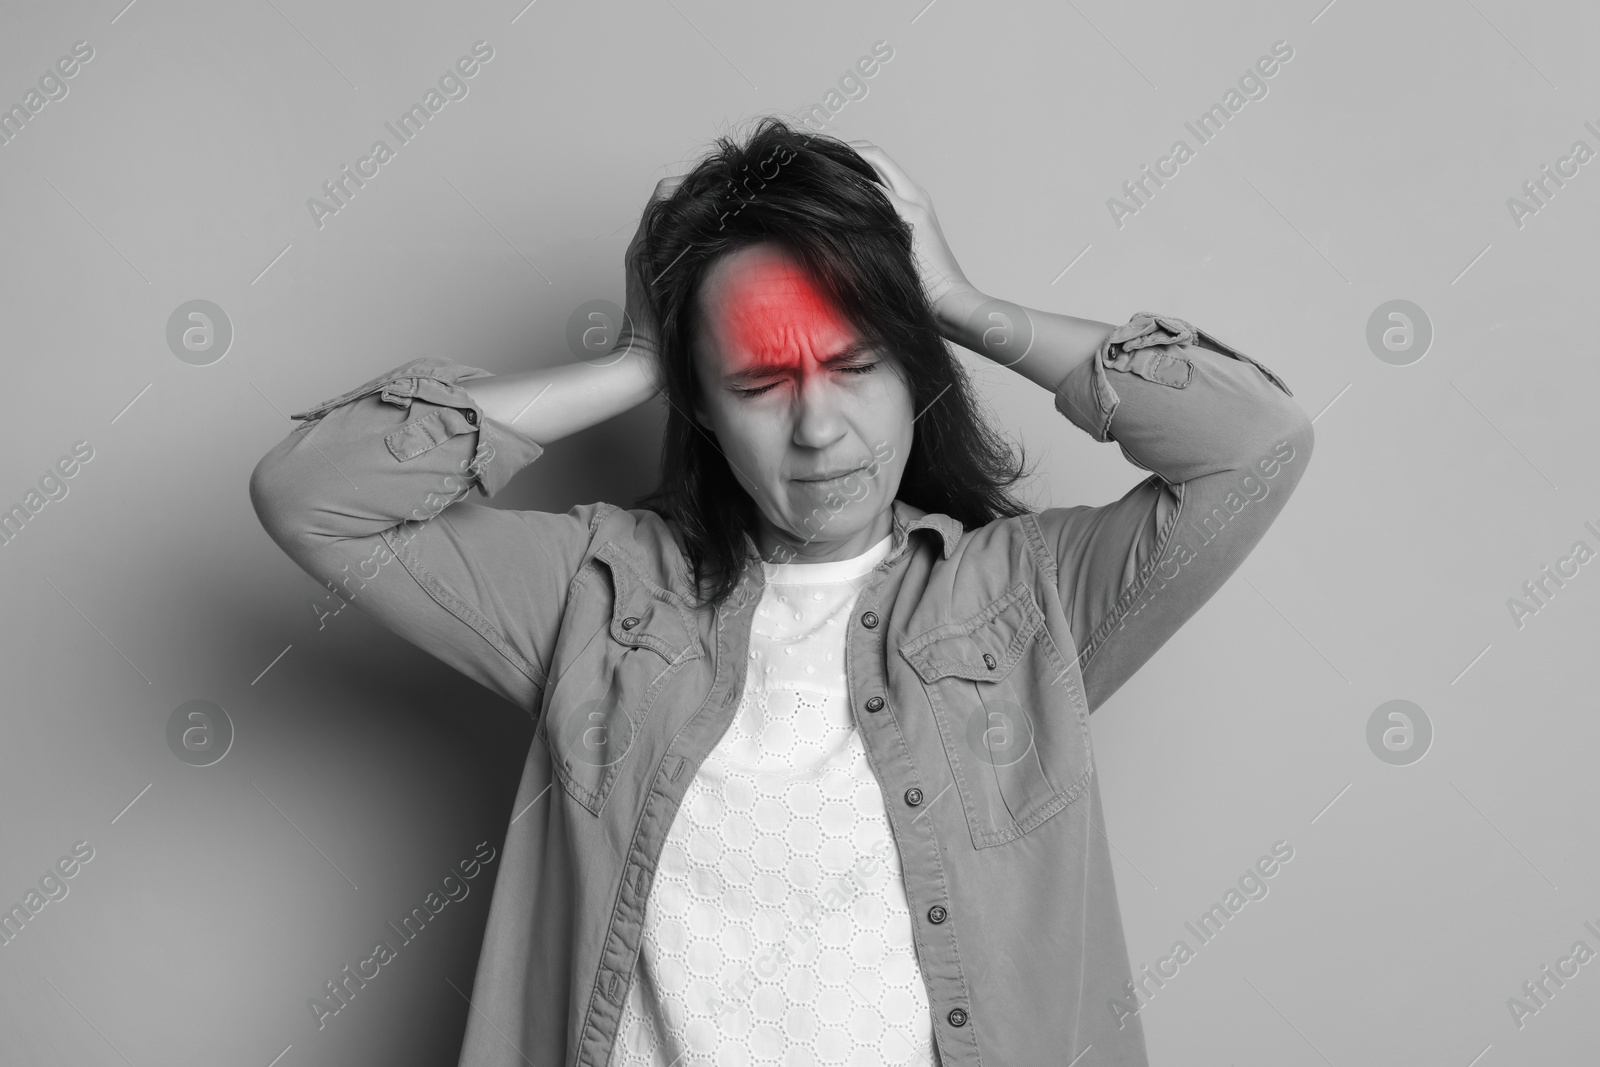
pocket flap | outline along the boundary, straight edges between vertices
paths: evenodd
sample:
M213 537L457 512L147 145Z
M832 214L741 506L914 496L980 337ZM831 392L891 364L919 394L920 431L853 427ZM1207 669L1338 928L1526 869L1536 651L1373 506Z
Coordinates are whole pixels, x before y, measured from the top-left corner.
M323 401L289 417L294 420L316 420L333 409L375 393L380 395L380 399L408 411L413 398L418 397L438 404L459 405L466 397L462 391L437 377L436 361L423 358L409 362L401 367L376 377L340 395ZM487 373L466 367L466 372L460 378L465 380Z
M402 462L413 459L459 434L476 431L475 414L470 408L466 413L452 407L440 407L420 418L412 420L385 436L385 443L391 453Z
M1135 374L1151 382L1175 388L1186 388L1192 379L1193 365L1190 360L1165 348L1146 347L1134 350L1123 355L1112 365L1119 369Z
M597 550L596 557L605 563L611 575L615 593L609 629L613 639L624 645L649 648L671 663L694 659L701 655L688 612L670 592L657 586L641 575L615 542L607 541Z
M931 684L941 678L958 677L975 681L995 681L1005 678L1021 658L1028 645L1044 622L1042 614L1026 586L1019 584L978 614L968 619L934 628L902 645L901 654L925 682Z

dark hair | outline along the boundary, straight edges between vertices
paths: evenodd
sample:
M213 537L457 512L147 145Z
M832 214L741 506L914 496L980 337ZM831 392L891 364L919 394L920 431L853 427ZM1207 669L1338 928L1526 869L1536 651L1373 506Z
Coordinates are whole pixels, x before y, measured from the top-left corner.
M852 147L835 138L796 129L777 116L765 116L742 142L723 135L673 192L645 209L638 265L659 330L664 394L669 402L658 488L637 503L677 522L702 601L720 605L737 585L746 560L745 532L755 539L759 524L756 504L738 483L712 436L692 418L700 389L692 352L699 311L698 293L711 265L722 255L768 241L787 250L859 333L897 360L919 416L897 497L926 512L948 514L970 529L1031 511L1006 490L1026 473L1023 457L980 416L967 373L941 335L914 261L912 230L882 193L875 171Z

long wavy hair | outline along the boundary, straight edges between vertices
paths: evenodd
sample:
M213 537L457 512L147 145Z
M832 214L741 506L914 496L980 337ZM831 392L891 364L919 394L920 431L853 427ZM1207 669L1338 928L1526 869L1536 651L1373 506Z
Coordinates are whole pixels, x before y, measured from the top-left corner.
M795 258L839 311L865 338L892 355L910 389L917 417L912 444L896 497L926 512L947 514L970 529L1031 511L1007 490L1027 473L1023 452L981 418L968 374L942 336L913 258L913 231L883 194L874 169L851 147L838 139L795 128L777 116L765 116L743 140L721 136L672 193L646 208L637 264L658 326L665 397L669 400L658 487L636 503L677 523L702 604L720 605L735 589L747 559L744 534L757 538L758 506L737 481L715 439L691 416L701 392L692 349L699 325L701 284L719 257L757 243L775 243Z

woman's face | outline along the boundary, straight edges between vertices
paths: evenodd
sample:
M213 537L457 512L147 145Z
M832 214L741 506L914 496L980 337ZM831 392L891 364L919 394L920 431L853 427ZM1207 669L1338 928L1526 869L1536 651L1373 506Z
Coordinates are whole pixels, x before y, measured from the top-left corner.
M777 246L763 243L722 256L709 270L700 291L700 324L693 351L701 389L695 417L715 438L739 483L756 503L763 520L758 544L765 558L775 561L821 562L859 555L891 532L893 502L912 442L912 397L891 354L870 347L805 276L798 262Z

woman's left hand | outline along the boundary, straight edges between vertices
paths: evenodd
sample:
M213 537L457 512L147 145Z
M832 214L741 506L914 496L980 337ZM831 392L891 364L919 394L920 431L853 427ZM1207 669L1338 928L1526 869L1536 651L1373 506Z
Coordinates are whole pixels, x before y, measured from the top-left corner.
M961 314L970 308L969 296L978 292L963 273L941 230L929 195L879 147L866 140L852 140L847 143L872 166L884 186L884 193L902 219L911 225L914 236L913 251L931 304L941 325L959 321Z

